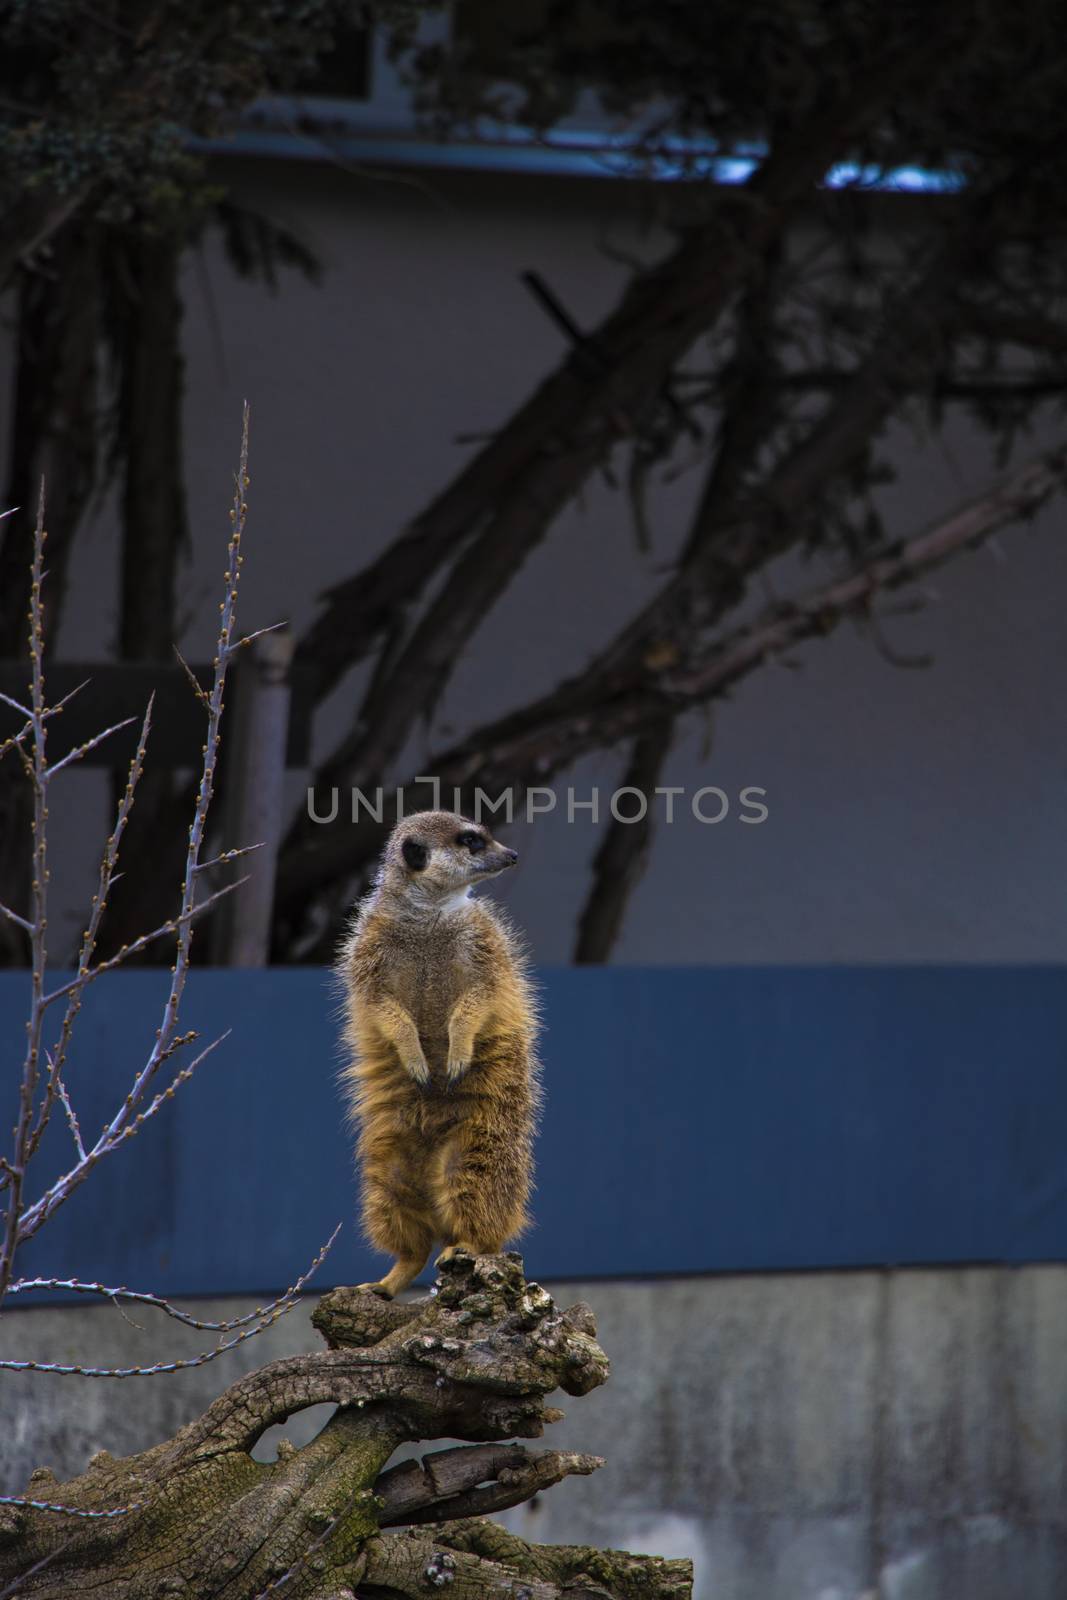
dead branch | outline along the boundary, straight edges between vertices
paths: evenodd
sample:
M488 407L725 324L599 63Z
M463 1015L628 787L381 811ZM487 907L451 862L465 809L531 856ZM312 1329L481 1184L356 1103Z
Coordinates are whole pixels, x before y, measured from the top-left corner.
M846 615L863 615L880 592L907 585L1001 529L1032 515L1064 484L1067 445L1033 457L999 484L924 532L876 554L841 579L764 612L754 624L734 630L682 661L681 651L667 642L659 656L650 656L640 635L612 678L569 680L534 704L484 726L424 764L426 771L437 776L446 792L458 787L469 810L478 791L493 797L510 788L514 804L519 806L528 784L542 784L586 754L641 735L669 715L676 717L727 693L736 683L795 643L828 635ZM358 829L321 827L317 853L303 865L305 891L313 868L316 883L363 871L381 849L380 831L369 825Z
M83 183L69 191L25 198L5 216L4 242L0 248L0 287L6 287L17 267L45 245L82 207L91 194L91 184Z
M672 648L698 639L743 600L750 577L796 544L804 529L803 509L858 453L903 397L919 388L951 336L945 310L966 262L972 258L996 209L997 194L972 207L970 226L954 229L925 263L916 278L883 309L877 332L862 362L792 450L751 494L722 503L711 500L717 516L712 522L702 501L682 564L647 605L601 652L582 678L594 697L648 679L646 662Z
M929 254L914 278L884 307L865 358L796 445L753 492L731 495L758 446L758 427L767 399L756 372L747 401L754 422L724 436L681 563L642 610L626 624L585 670L522 712L532 726L563 712L572 719L578 752L604 746L595 722L605 700L622 705L645 697L658 669L695 644L743 600L750 577L804 536L804 509L856 456L905 395L922 386L953 334L947 314L964 270L982 246L1011 187L1007 178L984 196L975 196L957 224ZM510 559L508 538L495 518L492 551L473 545L416 628L409 646L380 673L381 697L373 682L358 724L315 777L322 785L373 789L415 719L434 699L415 657L425 647L422 664L434 663L433 683L440 686L450 666L438 647L457 651L477 619L468 604L490 578L497 558ZM344 825L319 826L304 815L292 826L279 862L275 901L283 917L306 904L309 890L344 880L347 862L379 839ZM537 521L542 534L555 512L531 479L514 514ZM542 486L560 463L542 462L535 483ZM673 327L685 324L689 346L699 329L679 315ZM770 312L760 304L751 313L757 330ZM614 737L628 739L634 730L625 725ZM678 287L671 282L659 285L662 295ZM453 633L456 617L464 619L460 636ZM765 252L773 235L758 240ZM514 782L509 772L500 787ZM682 351L672 345L672 361Z
M917 579L1004 526L1032 514L1051 494L1062 488L1067 467L1067 445L1034 457L990 492L980 496L924 532L878 553L846 576L787 603L770 607L754 624L738 629L693 656L687 665L676 659L625 692L581 711L590 721L569 721L564 696L540 724L505 720L441 759L436 769L446 782L494 784L502 773L547 775L559 770L590 748L602 747L649 726L669 708L677 713L722 694L756 668L802 640L825 636L846 616L864 613L879 592L892 590ZM575 718L579 706L571 704L569 718Z
M593 881L580 917L574 955L576 964L597 964L607 961L621 931L627 905L647 865L653 837L652 799L674 738L674 718L665 717L635 739L620 793L629 792L644 800L644 812L622 821L614 816L593 861Z
M730 512L758 464L781 403L780 395L781 373L774 346L775 288L780 269L781 244L777 240L759 274L750 285L739 308L737 339L730 365L724 375L724 403L713 459L692 519L683 560L691 560L729 520Z
M716 323L752 266L808 200L820 178L858 128L869 124L906 87L912 93L935 69L938 48L928 36L917 55L912 41L895 47L827 104L804 130L792 130L742 189L722 197L710 222L690 230L670 256L635 276L615 310L579 344L571 346L562 363L453 481L372 564L324 594L325 609L298 644L295 662L315 670L318 698L325 698L344 672L395 631L443 568L455 561L453 574L404 649L401 668L373 686L356 725L374 731L343 757L363 774L380 771L410 725L409 712L432 702L463 641L543 536L554 515L572 497L618 438L628 436L694 340ZM959 22L947 6L929 26L955 34Z
M604 1463L600 1457L553 1451L532 1452L519 1445L486 1445L460 1447L435 1453L417 1461L407 1461L380 1475L375 1490L382 1503L379 1521L381 1527L437 1522L502 1510L521 1503L572 1474L587 1475Z
M961 297L957 314L968 331L983 339L1063 356L1067 355L1067 324L1032 308L1024 309L1008 307L992 302L980 302Z

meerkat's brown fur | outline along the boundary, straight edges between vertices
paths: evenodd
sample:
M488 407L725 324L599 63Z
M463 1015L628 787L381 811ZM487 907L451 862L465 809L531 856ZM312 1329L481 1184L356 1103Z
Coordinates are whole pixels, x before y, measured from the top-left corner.
M397 825L387 844L375 888L357 908L336 969L344 984L350 1064L342 1074L351 1116L357 1126L364 1230L371 1243L397 1258L390 1272L368 1287L390 1298L409 1284L423 1268L435 1241L444 1243L441 1261L463 1248L475 1254L495 1253L527 1227L533 1141L540 1098L535 1042L536 1008L519 945L501 914L486 901L469 897L473 885L513 864L517 854L496 844L486 828L451 812L417 812Z

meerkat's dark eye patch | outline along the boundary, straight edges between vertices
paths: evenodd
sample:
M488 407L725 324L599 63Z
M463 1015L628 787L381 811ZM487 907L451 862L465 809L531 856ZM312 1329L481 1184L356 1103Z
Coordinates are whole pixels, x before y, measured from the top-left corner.
M458 846L466 848L473 854L486 850L486 841L483 835L472 831L463 831L456 836L455 842Z
M403 858L409 869L415 872L421 871L426 867L430 852L427 846L412 838L405 838L403 842L401 848Z

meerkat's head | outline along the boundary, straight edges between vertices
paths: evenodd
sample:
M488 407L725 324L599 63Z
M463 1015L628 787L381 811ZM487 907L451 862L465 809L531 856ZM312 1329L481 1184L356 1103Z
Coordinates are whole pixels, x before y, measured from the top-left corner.
M496 842L486 826L450 812L430 811L414 814L397 824L387 844L382 863L381 883L394 891L409 892L419 899L444 902L464 898L473 885L514 865L518 852Z

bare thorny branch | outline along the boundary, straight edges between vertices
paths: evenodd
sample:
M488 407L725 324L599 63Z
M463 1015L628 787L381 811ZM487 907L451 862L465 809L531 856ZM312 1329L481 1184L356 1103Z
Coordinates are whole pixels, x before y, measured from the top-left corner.
M47 955L47 826L48 772L46 756L45 698L41 596L45 539L44 516L44 484L39 495L31 576L29 620L29 650L31 670L31 707L25 712L32 729L30 755L19 744L18 750L31 784L33 798L31 908L28 931L31 943L31 1007L26 1029L27 1045L21 1080L18 1119L14 1130L12 1155L6 1171L9 1198L0 1253L0 1301L10 1282L23 1214L23 1194L33 1142L36 1101L42 1050L45 972Z
M179 914L153 933L143 936L109 960L92 965L92 956L111 888L116 878L120 846L142 772L151 719L151 704L147 709L115 825L105 847L97 889L82 941L75 976L47 995L44 988L47 916L46 818L49 781L66 763L47 766L41 613L42 560L45 541L43 485L38 517L31 596L32 725L32 780L35 805L33 903L30 932L33 961L33 993L22 1102L26 1125L17 1130L3 1253L0 1257L0 1299L10 1284L16 1247L30 1238L81 1183L96 1164L111 1153L158 1109L161 1096L145 1107L145 1095L158 1070L177 1046L180 1003L188 970L193 921L227 890L197 902L196 879L217 760L226 673L231 658L246 506L248 418L246 406L238 478L233 509L229 555L200 785L189 838ZM69 1101L63 1074L71 1033L86 987L163 932L176 934L176 950L170 988L156 1040L131 1089L94 1144L29 1207L22 1203L26 1164L38 1146L57 1099ZM33 1122L45 1012L49 1005L66 996L68 1004L37 1116ZM178 1075L164 1097L191 1074L192 1066Z
M871 554L840 578L766 609L754 622L712 638L684 658L668 637L656 652L638 636L629 657L631 672L576 677L529 707L484 725L459 743L438 751L424 766L438 777L445 793L455 790L470 813L508 788L516 806L530 784L544 784L587 753L651 735L657 727L726 694L745 677L799 642L826 636L847 616L869 624L879 595L915 581L964 550L973 549L992 534L1031 515L1065 484L1067 447L1061 445L1030 460L1005 479L929 529ZM366 867L381 847L380 829L369 825L362 829L318 830L325 836L315 865L336 875Z
M0 1370L46 1372L54 1375L117 1379L155 1375L186 1370L204 1365L266 1330L300 1303L299 1294L321 1265L340 1232L340 1224L301 1277L282 1295L268 1305L229 1321L213 1322L200 1320L180 1310L161 1297L147 1293L59 1279L23 1280L8 1291L52 1289L98 1295L115 1301L124 1300L155 1307L176 1320L198 1329L226 1332L241 1329L232 1339L221 1340L211 1349L180 1360L120 1368L108 1368L12 1359L0 1360ZM0 1503L23 1503L17 1499L0 1497Z
M97 887L81 943L77 964L79 974L88 974L100 924L106 908L109 892L116 873L120 845L134 801L135 791L143 770L144 758L151 721L153 697L147 707L134 756L131 761L126 788L119 806L115 824L104 848ZM62 1100L75 1141L80 1161L87 1160L76 1117L62 1076L74 1023L80 1008L84 985L71 990L57 1046L49 1058L48 1089L54 1088L54 1095L46 1091L31 1144L30 1155L34 1152L48 1124L56 1095Z
M46 704L42 594L46 540L44 484L41 488L35 534L29 610L30 704L11 702L26 724L4 749L16 749L32 789L32 898L28 918L4 906L0 911L28 935L32 955L30 1015L11 1156L0 1158L0 1188L8 1193L0 1258L0 1294L52 1288L153 1305L189 1324L238 1334L193 1358L150 1366L111 1369L24 1361L3 1361L4 1368L105 1377L141 1376L200 1365L262 1331L297 1303L298 1294L333 1242L332 1237L308 1270L279 1300L229 1324L200 1323L153 1294L59 1278L13 1280L16 1254L74 1193L100 1161L111 1155L160 1111L222 1040L214 1040L153 1094L152 1090L161 1067L198 1037L194 1031L179 1031L180 1006L188 973L194 923L243 882L243 878L205 895L197 882L203 872L231 863L256 846L228 850L212 860L202 860L208 814L214 790L227 670L245 641L236 634L236 613L246 511L249 412L246 404L231 521L226 581L210 690L197 690L208 714L202 768L188 840L179 909L175 915L104 960L94 960L100 929L119 870L120 849L143 772L152 718L152 701L147 707L114 824L103 851L97 883L73 975L50 990L46 989L48 885L47 822L51 780L117 728L88 740L59 761L48 764L47 723L63 706ZM65 1074L74 1028L87 987L165 934L174 937L175 951L169 990L153 1045L130 1088L96 1140L86 1146ZM62 1108L75 1149L75 1161L31 1204L25 1200L30 1163L42 1142L57 1104ZM50 1006L67 1001L55 1045L45 1047L45 1022Z

